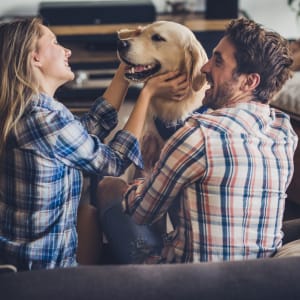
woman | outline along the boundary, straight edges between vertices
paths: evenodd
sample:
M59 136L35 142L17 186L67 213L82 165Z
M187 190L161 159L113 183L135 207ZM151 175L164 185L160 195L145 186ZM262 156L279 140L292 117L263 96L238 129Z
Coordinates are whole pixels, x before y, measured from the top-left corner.
M117 124L117 112L121 105L128 88L128 82L124 80L124 66L120 65L111 83L103 95L96 100L89 112L79 122L65 106L54 99L54 95L58 87L73 79L74 75L68 63L72 51L58 44L56 37L37 17L32 19L22 19L0 25L0 74L1 78L0 99L0 123L1 127L0 140L0 262L13 264L20 270L77 266L76 256L77 238L76 228L77 210L82 189L82 170L91 174L118 176L132 163L142 167L141 158L137 140L140 136L148 105L152 97L161 93L172 93L174 100L178 100L186 92L187 84L184 76L176 76L175 72L163 75L149 80L141 92L124 129L119 131L107 146L100 141L108 135Z

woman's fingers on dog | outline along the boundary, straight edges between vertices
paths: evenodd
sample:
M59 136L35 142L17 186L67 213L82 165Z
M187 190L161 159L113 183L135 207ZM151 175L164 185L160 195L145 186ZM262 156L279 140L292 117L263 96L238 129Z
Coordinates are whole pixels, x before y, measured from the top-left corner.
M189 80L188 82L186 74L182 74L180 75L171 81L170 80L170 84L172 81L174 89L178 91L186 91L189 87Z
M185 79L181 81L180 80L177 84L178 90L186 90L188 89L190 84L186 77L185 78Z
M165 82L172 80L176 78L180 75L179 71L171 71L166 73L165 73L161 75L156 76L156 78L158 81Z
M169 91L168 93L170 98L177 101L180 101L185 98L185 97L188 93L189 89L189 83L187 79L187 75L185 74L180 74L180 73L176 71L174 72L170 72L166 74L163 75L165 75L164 79L167 86L169 86Z
M177 71L172 71L161 75L150 78L146 83L145 87L153 91L153 95L165 97L178 101L182 100L188 93L189 87L189 83L186 74L181 74Z
M171 90L178 85L177 81L176 82L174 78L176 78L177 80L178 73L177 71L172 72L174 71L167 73L150 78L146 81L146 85L150 86L149 87L153 85L155 87L160 87L162 88L170 91Z
M183 84L187 82L187 76L184 72L183 74L178 74L178 75L175 79L176 83L179 84Z
M181 83L187 80L187 75L184 73L179 72L181 71L176 70L175 71L171 71L157 76L160 80L165 81L169 81L173 80L177 83Z
M187 79L186 76L179 76L182 77L179 82L175 84L173 91L173 100L180 101L186 97L188 95L189 89L190 84Z

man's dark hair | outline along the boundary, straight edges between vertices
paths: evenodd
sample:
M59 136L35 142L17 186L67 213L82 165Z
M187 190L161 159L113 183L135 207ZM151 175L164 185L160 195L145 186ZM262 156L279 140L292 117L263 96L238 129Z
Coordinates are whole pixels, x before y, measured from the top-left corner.
M288 41L281 36L277 32L267 30L257 23L251 20L243 18L239 18L231 21L225 32L225 36L229 38L230 42L235 46L236 50L235 56L237 63L237 69L235 70L237 74L243 74L258 73L260 76L260 83L253 93L256 100L265 103L272 99L275 94L280 90L288 78L290 78L292 73L290 67L293 61L288 46Z

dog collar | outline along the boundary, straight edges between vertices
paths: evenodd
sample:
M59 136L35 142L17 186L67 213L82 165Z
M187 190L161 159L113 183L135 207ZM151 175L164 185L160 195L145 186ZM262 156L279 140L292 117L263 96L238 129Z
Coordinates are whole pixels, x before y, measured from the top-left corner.
M179 122L171 125L156 117L155 119L154 117L154 122L157 130L163 140L166 140L170 138L179 128L183 126L184 122L184 121ZM193 111L193 113L198 113L202 114L206 112L209 108L208 106L204 105Z

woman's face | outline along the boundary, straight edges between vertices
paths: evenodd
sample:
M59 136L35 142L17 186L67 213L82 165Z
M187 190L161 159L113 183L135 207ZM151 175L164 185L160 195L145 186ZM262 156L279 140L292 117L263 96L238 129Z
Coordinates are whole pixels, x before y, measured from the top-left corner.
M69 65L68 61L71 55L71 50L65 48L57 42L57 38L51 30L42 24L42 35L39 39L37 43L37 49L33 54L34 66L38 68L38 80L40 84L42 91L48 94L53 95L58 87L69 81L74 79L74 74L71 69Z

